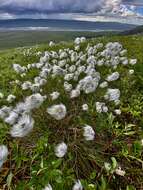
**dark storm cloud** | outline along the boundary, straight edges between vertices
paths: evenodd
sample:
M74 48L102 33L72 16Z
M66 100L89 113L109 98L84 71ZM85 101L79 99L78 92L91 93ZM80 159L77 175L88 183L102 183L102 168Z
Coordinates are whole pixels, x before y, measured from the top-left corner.
M0 3L0 10L4 12L14 13L18 14L29 13L39 12L50 13L57 13L55 12L64 13L68 13L83 12L87 13L92 12L96 12L103 8L101 7L104 6L105 0L63 0L5 0L1 0Z
M74 13L85 15L90 14L94 14L95 16L100 15L104 16L105 18L109 16L118 17L129 17L127 16L134 17L138 17L138 13L142 13L142 11L137 12L138 10L139 9L133 7L135 6L142 7L143 1L143 0L0 0L0 19L13 18L50 18L52 14L54 14L54 18L56 18L60 17L60 14L63 13L62 18L73 18Z

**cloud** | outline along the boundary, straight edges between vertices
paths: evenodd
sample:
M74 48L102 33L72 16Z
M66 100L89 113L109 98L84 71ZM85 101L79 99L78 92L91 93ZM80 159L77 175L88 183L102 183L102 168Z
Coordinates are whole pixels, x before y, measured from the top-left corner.
M141 0L0 0L0 19L5 18L61 18L70 19L87 18L87 14L89 19L90 18L94 16L94 18L110 18L110 20L113 18L117 20L125 20L129 21L129 19L134 19L135 22L138 18L143 19L143 1ZM77 16L80 15L82 16ZM93 16L88 16L91 15Z
M127 1L119 0L106 0L105 4L101 10L101 13L111 15L118 15L123 17L132 16L139 16L138 12L136 10L136 6L134 4L129 4L131 5L127 4L130 3L126 0ZM129 2L131 3L131 1Z
M51 12L95 12L102 8L102 4L103 5L105 0L88 0L88 3L87 0L48 0L6 0L1 0L1 2L0 9L4 11L9 10L7 11L13 12L17 12L21 13L25 11L33 11L43 12L43 11L48 13Z
M105 3L105 4L102 9L101 12L106 13L110 12L115 13L119 11L121 3L122 3L122 0L106 0Z
M13 19L14 17L14 16L8 13L0 13L0 19Z
M120 6L125 3L130 3L132 6L131 2L135 4L136 3L141 1L137 0L129 0L87 0L89 1L85 0L0 0L0 10L3 11L7 11L13 13L17 13L22 14L25 12L44 12L49 13L54 12L63 13L67 12L67 13L71 12L75 13L84 12L86 13L95 12L93 13L102 11L105 12L110 12L115 13L119 11L120 10Z

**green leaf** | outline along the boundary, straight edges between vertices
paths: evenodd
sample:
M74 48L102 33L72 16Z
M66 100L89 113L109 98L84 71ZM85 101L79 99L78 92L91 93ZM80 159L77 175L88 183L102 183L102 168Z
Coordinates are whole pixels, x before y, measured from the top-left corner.
M10 188L12 181L13 175L11 171L7 178L7 185L9 189L10 189Z
M115 158L116 157L111 157L112 162L112 166L114 170L117 166L117 162Z
M107 185L106 181L102 175L101 180L101 187L100 185L99 190L107 190Z
M90 175L90 179L94 179L96 176L96 172L94 170Z
M55 169L59 167L61 165L62 161L62 159L58 159L58 160L52 162L52 164Z

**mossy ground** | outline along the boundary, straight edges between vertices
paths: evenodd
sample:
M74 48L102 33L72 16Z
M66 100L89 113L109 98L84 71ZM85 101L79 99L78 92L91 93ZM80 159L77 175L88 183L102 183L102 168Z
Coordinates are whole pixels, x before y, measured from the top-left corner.
M62 90L59 79L49 79L48 83L44 88L44 93L47 94L55 90L59 90L62 95L59 100L67 104L71 112L65 120L57 122L47 117L45 110L51 103L49 98L47 102L33 113L36 125L31 133L27 137L20 139L13 139L9 134L9 127L0 119L0 144L4 144L8 145L9 151L8 159L0 173L0 189L23 190L41 190L49 181L55 190L66 190L71 189L75 179L81 178L86 190L98 189L101 190L112 190L125 189L129 190L136 189L143 190L143 147L140 142L143 137L143 49L143 35L137 35L133 36L124 36L102 37L90 40L90 43L102 42L104 43L118 41L127 49L129 58L137 58L138 62L134 67L135 72L130 81L125 72L122 80L114 84L114 87L118 87L122 90L121 99L121 106L122 114L114 119L113 114L97 115L94 110L90 110L90 115L84 114L81 110L81 106L84 102L88 101L91 108L97 96L101 97L99 91L96 95L84 96L76 100L71 103ZM0 91L4 93L5 97L10 94L16 95L16 102L23 100L26 95L30 95L30 92L23 93L18 86L10 82L16 79L22 79L12 70L12 64L17 63L23 65L30 63L38 62L39 58L33 53L39 51L52 50L57 50L61 48L72 47L74 44L70 43L61 43L52 48L47 45L39 45L31 48L31 55L25 56L21 53L27 49L25 48L14 49L0 52ZM94 142L90 143L84 142L78 132L79 126L86 122L96 126L96 137ZM111 162L113 156L126 172L124 177L106 173L104 166L104 162ZM54 144L61 141L71 142L69 148L70 150L65 159L57 159L54 154ZM34 68L23 80L30 80L38 73ZM0 106L6 103L5 100L0 100ZM67 128L69 129L67 133Z

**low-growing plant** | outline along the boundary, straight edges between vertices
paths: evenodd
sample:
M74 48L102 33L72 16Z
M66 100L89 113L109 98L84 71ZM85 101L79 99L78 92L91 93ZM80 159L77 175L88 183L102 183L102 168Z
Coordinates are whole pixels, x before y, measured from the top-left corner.
M118 42L110 42L111 38L107 39L87 40L83 37L75 40L74 44L57 45L50 41L49 47L35 48L23 48L1 55L0 62L4 62L0 67L2 70L0 74L0 136L0 162L1 166L0 177L0 187L3 189L51 190L52 189L63 190L67 189L80 190L84 189L91 190L126 189L141 189L143 181L142 168L143 163L142 158L143 144L142 121L142 92L140 79L141 75L137 76L138 68L143 59L139 58L139 64L137 53L132 58L132 51L125 42L123 43L128 50L124 49L122 44Z

